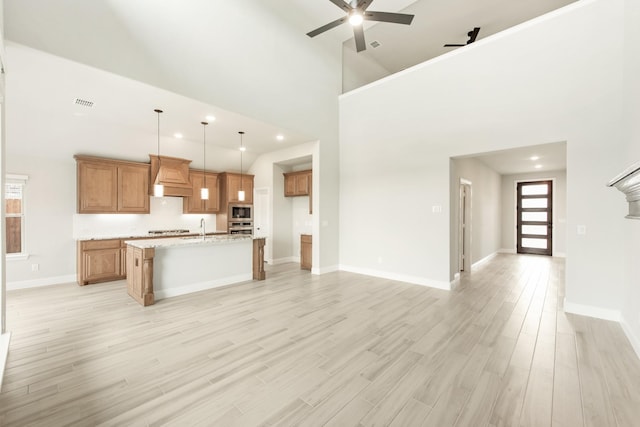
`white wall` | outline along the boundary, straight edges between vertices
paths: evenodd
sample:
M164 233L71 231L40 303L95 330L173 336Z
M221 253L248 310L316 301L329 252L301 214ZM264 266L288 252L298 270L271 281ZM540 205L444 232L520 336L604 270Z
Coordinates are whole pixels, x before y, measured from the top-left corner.
M77 3L71 0L25 0L8 2L5 8L9 19L8 36L11 40L160 87L210 104L313 137L321 142L315 163L317 190L316 214L323 225L317 230L318 237L314 242L320 248L315 263L327 272L338 267L338 106L337 95L341 93L341 44L330 40L311 39L304 34L308 31L291 8L283 8L280 1L231 2L224 0L165 1L160 3L151 0Z
M638 24L640 20L640 0L626 0L625 5L625 72L624 77L625 99L625 132L624 136L627 146L625 162L621 162L619 170L623 170L626 166L640 160L640 83L637 78L640 74L640 55L637 50L640 45L640 28ZM622 322L629 337L639 357L640 357L640 263L638 263L638 253L640 253L640 221L625 219L620 215L616 221L623 223L626 236L625 252L627 264L624 291L624 305L622 309ZM617 195L616 205L626 210L626 202L623 194L613 189L609 189Z
M388 75L392 73L379 63L371 58L366 53L359 53L350 45L354 42L351 39L343 44L343 78L342 86L343 92L347 92L377 80Z
M459 211L459 194L460 178L464 179L472 183L470 226L471 234L471 265L495 253L500 249L501 237L501 204L502 196L500 175L475 158L461 158L452 160L451 164L452 170L450 209L452 213L451 220L451 275L455 274L459 269L458 263L459 229L458 225Z
M344 95L340 99L341 235L340 262L363 269L387 271L441 284L450 282L450 213L431 214L432 205L449 206L449 157L567 140L567 228L567 301L583 308L597 307L610 314L621 308L623 301L624 249L610 243L624 240L624 230L618 219L622 209L614 206L619 197L603 185L618 172L624 158L622 138L622 83L624 2L620 0L584 0ZM576 236L576 225L587 225L587 236ZM375 262L379 254L384 262Z
M552 251L553 255L562 257L566 256L566 236L567 232L566 223L567 218L566 205L566 171L549 171L523 174L507 175L502 175L502 205L501 209L502 225L502 230L501 249L507 252L516 252L516 183L519 181L529 181L543 179L551 179L553 182L553 191L552 195L553 199L552 211L553 233Z
M6 278L8 283L7 287L11 288L11 283L39 279L60 278L59 282L73 280L76 269L76 252L73 234L73 218L76 208L76 168L74 159L65 160L27 156L11 156L11 160L7 165L7 173L27 175L28 179L25 189L25 234L24 249L30 255L28 260L7 260ZM31 270L32 264L38 264L39 270L35 272Z

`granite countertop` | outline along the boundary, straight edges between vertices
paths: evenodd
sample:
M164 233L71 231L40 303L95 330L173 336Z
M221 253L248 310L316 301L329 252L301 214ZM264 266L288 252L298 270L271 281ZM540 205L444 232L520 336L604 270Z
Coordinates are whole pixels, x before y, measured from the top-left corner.
M164 234L152 235L147 233L141 234L119 234L96 236L84 236L75 238L76 241L95 240L127 239L143 239L147 240L152 239L169 238L180 237L199 236L199 233L195 232L191 233L182 233ZM213 232L207 232L206 235L208 236L219 235L226 235L227 233L223 231L217 231Z
M154 248L160 248L180 246L207 245L224 244L235 243L241 241L252 241L254 236L243 234L226 235L209 235L204 239L200 236L189 236L173 237L161 239L149 239L125 241L126 244L135 247L143 249Z

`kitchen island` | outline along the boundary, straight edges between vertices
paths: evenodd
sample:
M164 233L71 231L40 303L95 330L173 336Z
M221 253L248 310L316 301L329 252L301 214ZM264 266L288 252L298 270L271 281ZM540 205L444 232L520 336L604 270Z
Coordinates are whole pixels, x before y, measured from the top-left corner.
M152 305L157 300L250 280L256 276L254 269L256 252L258 256L263 253L264 239L254 239L249 235L236 235L176 237L172 238L137 240L126 241L127 248L126 259L127 292L143 306Z

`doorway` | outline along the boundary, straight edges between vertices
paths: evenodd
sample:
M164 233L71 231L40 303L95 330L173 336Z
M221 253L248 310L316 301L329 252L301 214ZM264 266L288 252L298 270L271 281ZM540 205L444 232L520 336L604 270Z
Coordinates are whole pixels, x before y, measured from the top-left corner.
M553 203L552 194L552 180L543 180L539 181L517 182L517 206L516 210L517 220L516 224L517 232L517 253L522 254L534 254L552 256L552 230L553 226L552 219L552 207Z
M458 267L459 272L469 271L471 266L471 211L472 205L471 201L472 193L471 188L472 182L462 178L460 179L459 194L459 242L458 246L459 250L459 269Z

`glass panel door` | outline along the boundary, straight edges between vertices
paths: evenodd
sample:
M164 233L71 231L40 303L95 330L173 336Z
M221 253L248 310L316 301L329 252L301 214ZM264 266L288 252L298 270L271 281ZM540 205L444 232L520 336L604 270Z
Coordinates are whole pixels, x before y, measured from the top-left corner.
M534 181L532 182L522 182L517 184L517 253L529 254L552 255L552 181Z

